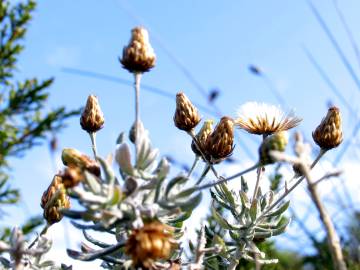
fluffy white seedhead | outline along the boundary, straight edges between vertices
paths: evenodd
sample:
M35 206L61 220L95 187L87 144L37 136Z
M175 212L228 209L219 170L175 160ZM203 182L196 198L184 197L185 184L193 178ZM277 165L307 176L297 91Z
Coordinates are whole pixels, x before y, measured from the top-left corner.
M294 115L293 110L288 113L284 113L279 106L271 105L265 103L251 102L247 102L240 107L237 112L237 117L235 120L235 124L239 127L245 130L250 133L254 134L263 135L269 135L276 132L288 130L296 126L300 123L301 119Z

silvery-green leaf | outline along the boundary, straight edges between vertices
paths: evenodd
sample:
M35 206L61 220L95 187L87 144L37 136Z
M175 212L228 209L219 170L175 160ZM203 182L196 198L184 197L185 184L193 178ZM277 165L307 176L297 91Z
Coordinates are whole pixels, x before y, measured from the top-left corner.
M83 234L86 240L93 244L102 248L106 248L110 246L111 246L111 245L98 240L94 238L89 234L88 234L86 230L82 230L83 232Z
M121 132L118 137L116 141L116 144L122 144L125 140L125 136L126 138L125 133L126 132Z
M131 163L131 158L130 149L127 143L123 143L117 147L115 155L115 159L121 170L123 172L129 175L132 175L134 170L134 169Z
M170 180L166 187L165 192L165 197L168 197L169 193L171 190L175 185L179 185L184 183L189 179L184 175L180 175Z
M222 200L210 189L210 194L212 198L215 201L221 206L229 210L231 210L231 207L229 206Z
M279 207L273 211L266 215L264 216L267 217L271 217L280 215L285 212L288 208L290 204L290 201L288 201L284 203Z
M95 175L86 171L85 172L85 180L86 184L87 184L92 192L96 194L100 194L101 190L101 186Z
M226 219L221 216L221 214L219 214L213 204L212 204L211 208L211 212L213 217L221 227L228 230L232 230L233 228L227 221Z
M291 219L288 219L284 217L279 221L278 225L273 231L272 235L275 236L280 234L284 232L286 229L288 225L291 221Z
M202 199L202 194L200 191L199 193L192 197L187 200L188 201L182 202L176 202L177 206L181 208L181 210L187 212L187 211L191 211L197 207L200 203Z
M249 209L250 207L249 202L249 198L248 198L246 193L241 190L240 192L239 190L239 193L241 201L243 207Z
M110 164L108 164L105 160L100 157L97 157L97 159L99 162L104 172L105 176L105 178L108 184L112 186L115 181L115 176Z
M223 183L219 185L226 199L226 201L228 201L231 205L231 206L235 207L235 201L234 197L232 193L228 188L226 184L227 183Z
M258 216L259 212L260 212L258 200L256 199L254 199L251 204L250 211L250 216L252 221L255 221Z
M168 218L167 220L168 222L174 224L172 223L177 223L182 222L189 218L191 216L191 212L189 211L190 212L185 212L177 215L176 217L172 218Z
M55 266L55 262L53 261L47 260L49 261L46 261L42 262L39 266L42 268L48 267L52 267Z
M167 175L169 173L170 167L168 160L166 158L162 158L158 165L158 166L155 171L154 174L156 174L158 179L164 179Z
M112 194L112 196L108 202L106 203L110 205L115 205L119 203L122 197L122 193L119 186L114 186Z
M153 165L157 158L158 157L159 151L158 149L155 149L150 152L149 153L146 157L146 158L143 162L141 166L142 169L144 170L151 169L152 165Z
M174 195L172 199L176 200L177 199L181 198L188 197L198 190L197 187L192 187L187 189L186 189L175 195Z

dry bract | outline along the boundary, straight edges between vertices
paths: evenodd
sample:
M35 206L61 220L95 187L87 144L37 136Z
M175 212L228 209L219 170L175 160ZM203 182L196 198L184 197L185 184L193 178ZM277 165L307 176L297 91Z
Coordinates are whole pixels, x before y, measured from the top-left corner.
M62 158L63 164L70 167L70 166L79 168L81 170L87 170L98 177L100 174L100 168L97 162L91 159L91 158L75 149L69 148L64 148L62 152Z
M213 125L212 127L213 121L214 120L206 120L203 125L202 127L196 136L197 144L196 144L194 140L192 141L191 146L192 150L197 156L201 156L202 155L200 154L205 152L205 144L208 137L211 133L213 130ZM200 152L198 148L198 147L200 147Z
M174 247L174 241L172 237L172 229L168 226L157 221L153 221L153 222L145 224L142 228L133 230L126 243L125 249L125 253L130 256L131 256L134 266L139 267L143 267L147 269L151 269L154 261L163 259L165 260L169 258Z
M89 133L96 132L102 128L104 124L104 117L100 107L98 101L97 97L93 95L89 95L86 105L82 114L80 120L81 127Z
M328 150L337 147L341 143L343 139L342 134L341 117L339 109L336 107L330 107L325 118L323 118L319 126L315 130L312 134L314 140L318 146L325 150Z
M292 112L285 114L278 106L270 105L263 103L252 102L248 102L241 106L237 113L237 117L235 120L235 124L239 127L245 130L250 133L254 134L263 135L269 135L276 132L288 130L296 126L300 123L301 119L295 116L294 116Z
M50 185L47 190L43 194L41 200L41 206L44 210L43 215L46 220L50 225L60 221L63 216L59 209L66 208L70 208L70 201L67 195L66 196L66 191L62 182L62 178L58 175L55 175Z
M180 92L176 94L176 110L174 116L174 120L175 126L182 130L186 131L190 131L199 123L201 119L198 111L196 108L187 97L184 93Z
M120 61L125 69L126 69L130 72L135 73L142 73L148 71L155 66L156 56L152 47L149 41L149 37L148 33L146 29L141 27L137 27L132 30L132 34L131 39L128 46L124 47L122 59Z
M217 125L214 130L207 138L205 146L205 154L209 162L214 163L218 163L220 162L232 154L234 147L233 143L234 139L234 123L232 118L226 116L221 118L220 122Z
M62 180L62 182L65 188L72 188L76 186L83 180L84 176L80 169L76 167L72 166L69 166L62 172L60 176Z

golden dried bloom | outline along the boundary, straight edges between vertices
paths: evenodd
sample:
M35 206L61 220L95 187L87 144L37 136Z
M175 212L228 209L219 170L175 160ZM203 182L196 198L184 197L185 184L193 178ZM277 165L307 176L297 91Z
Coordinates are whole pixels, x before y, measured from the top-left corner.
M182 130L186 131L190 131L199 123L201 119L197 109L196 108L182 91L176 94L176 110L174 116L174 122L176 127Z
M342 134L341 117L339 109L336 107L330 107L325 118L323 118L319 126L315 130L312 134L314 140L318 146L325 150L328 150L337 147L341 143L343 139Z
M126 69L130 72L135 73L142 73L148 71L155 66L156 56L152 47L149 41L149 37L148 32L145 28L141 27L135 27L132 31L132 35L128 46L124 47L122 59L120 61L125 69Z
M97 176L100 176L100 168L97 162L86 155L82 153L75 149L69 148L64 148L62 152L62 160L64 165L66 166L70 166L79 168L81 170L87 170L93 174Z
M294 116L293 112L286 114L278 107L273 105L269 105L264 103L248 102L241 106L237 113L237 117L234 124L250 133L260 135L269 135L281 131L285 131L290 129L296 126L300 123L301 119L295 116Z
M214 130L207 138L205 146L205 155L209 162L214 163L218 163L220 162L232 154L234 147L233 143L234 139L234 123L232 118L226 116L221 118L220 122L217 125Z
M200 152L196 144L193 139L191 145L192 150L197 156L201 156L201 152L204 153L205 153L205 144L208 137L211 133L213 130L213 120L206 120L203 125L201 129L196 136L195 136L199 145L201 151Z
M41 200L41 206L44 210L43 215L47 221L49 225L59 222L63 216L59 209L70 208L70 202L69 198L66 194L66 191L62 182L62 178L58 175L55 175L50 185L47 190L43 194Z
M80 122L82 129L83 129L90 133L96 132L102 128L104 124L104 117L100 107L98 101L97 97L93 95L89 95L87 101L86 105L84 109L80 118Z
M259 150L260 163L264 165L269 164L276 162L272 156L270 155L270 151L279 151L284 152L288 143L288 136L287 132L283 131L281 131L269 136L265 138L260 147Z
M65 188L72 188L78 185L84 178L84 176L82 172L78 167L70 166L69 166L62 172L60 176L62 180L62 182Z
M130 256L131 256L134 266L139 267L143 267L146 269L151 269L153 263L157 260L165 260L169 258L174 247L173 232L172 228L168 226L157 221L153 221L153 222L145 224L142 228L133 230L126 243L125 248L125 253Z

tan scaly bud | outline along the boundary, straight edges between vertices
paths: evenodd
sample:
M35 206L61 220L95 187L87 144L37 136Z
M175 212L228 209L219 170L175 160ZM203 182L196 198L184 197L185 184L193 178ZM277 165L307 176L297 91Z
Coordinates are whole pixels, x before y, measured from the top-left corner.
M91 173L97 176L100 176L100 168L97 162L91 159L91 158L75 149L69 148L65 148L62 152L62 159L63 163L65 166L69 166L76 167L83 171L83 170L87 170Z
M288 132L282 131L269 136L265 138L260 147L259 150L260 163L263 165L275 163L276 161L270 154L271 151L277 151L284 152L288 143L288 137L287 133Z
M70 208L70 202L69 198L66 194L66 191L62 182L62 178L58 175L55 175L50 185L47 190L43 194L41 200L41 206L44 210L43 215L49 225L59 222L63 216L60 210L66 208L64 209Z
M61 173L60 177L62 178L62 182L65 188L72 188L76 186L81 182L82 182L84 178L84 174L82 172L79 168L73 166L69 166Z
M197 109L196 108L182 91L176 94L176 110L174 116L174 120L175 126L181 130L187 131L191 131L200 121L201 119Z
M328 150L336 147L343 141L342 132L341 117L339 109L336 107L330 107L325 118L323 118L319 126L315 130L312 134L314 140L317 145L324 150Z
M120 61L125 69L132 73L142 73L148 71L155 66L156 58L154 51L149 41L149 37L148 33L146 29L141 27L135 27L132 31L131 39L128 46L124 47L122 59Z
M98 101L97 97L93 95L89 95L87 101L87 102L80 119L80 123L82 128L83 129L90 133L96 132L102 128L104 124L104 117L100 107Z
M164 260L169 259L172 251L175 246L173 236L173 229L170 227L157 221L153 221L144 225L141 229L134 229L131 233L125 245L125 253L131 257L135 267L141 267L147 269L151 269L153 263L157 260Z
M191 146L192 150L197 156L201 156L201 152L204 153L205 153L205 144L208 137L211 133L213 130L213 120L206 120L203 125L201 129L195 137L199 145L197 146L193 139ZM201 151L199 151L198 146L199 146Z
M209 162L214 163L218 163L225 159L231 155L234 148L233 142L234 140L234 122L232 118L226 116L221 118L220 122L217 125L214 130L207 138L205 146L205 154Z

